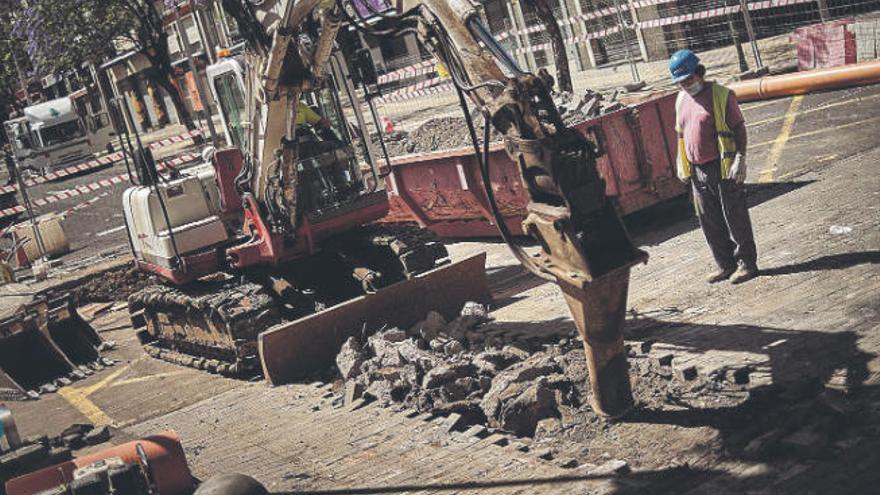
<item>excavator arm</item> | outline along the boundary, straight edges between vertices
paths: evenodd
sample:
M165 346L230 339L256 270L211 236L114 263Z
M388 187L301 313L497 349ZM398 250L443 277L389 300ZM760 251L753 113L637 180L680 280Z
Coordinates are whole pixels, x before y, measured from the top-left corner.
M469 0L396 0L394 13L379 12L366 0L358 3L372 11L374 19L367 23L351 0L265 0L259 3L246 0L222 0L227 11L235 17L250 43L248 86L253 97L251 153L249 170L251 191L269 214L272 225L291 234L297 225L294 133L296 104L301 94L318 83L342 22L380 39L414 32L420 42L448 67L463 104L468 97L486 119L481 143L467 114L476 153L481 160L485 192L496 216L496 223L519 261L534 274L560 285L585 344L589 363L593 409L606 416L620 416L633 405L622 338L630 267L647 260L647 255L633 246L596 168L597 148L576 130L566 127L542 78L521 70L485 28L477 2ZM523 228L541 245L537 253L528 254L513 242L496 207L489 174L488 147L490 124L503 134L506 151L518 165L531 199Z

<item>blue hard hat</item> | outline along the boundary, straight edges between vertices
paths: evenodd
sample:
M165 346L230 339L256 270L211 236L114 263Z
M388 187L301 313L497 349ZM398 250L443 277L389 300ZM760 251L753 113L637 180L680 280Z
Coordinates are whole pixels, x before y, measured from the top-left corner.
M679 83L695 73L700 61L696 54L692 51L688 49L685 49L675 52L670 59L668 66L674 82Z

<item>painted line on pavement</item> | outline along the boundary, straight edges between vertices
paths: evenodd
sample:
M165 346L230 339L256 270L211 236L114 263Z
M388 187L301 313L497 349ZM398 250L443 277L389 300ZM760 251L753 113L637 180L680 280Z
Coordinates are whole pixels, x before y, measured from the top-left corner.
M63 387L58 391L59 395L96 426L114 425L113 420L102 410L87 397L100 389L108 386L117 378L130 369L129 365L115 371L97 383L86 387L76 388L71 386Z
M126 227L124 225L116 227L94 234L98 237L102 237L122 230Z
M789 140L805 138L836 131L856 126L862 126L880 120L880 116L867 119L850 123L824 127L820 129L799 134L795 134L789 137ZM775 141L767 141L748 146L750 149L767 146L774 144Z
M778 168L778 164L787 143L790 137L800 107L804 98L803 94L793 97L783 123L781 131L775 140L767 158L764 169L761 173L758 182L765 183L773 181L775 173Z
M744 112L747 111L773 105L784 101L784 99L773 99L772 100L755 103L746 103L742 104L742 109Z
M68 402L73 407L87 418L90 422L96 426L112 425L113 421L109 416L83 394L79 391L72 388L66 387L59 390L58 394Z
M177 376L188 373L188 370L180 370L171 372L161 373L138 377L114 382L109 386L110 388L144 382L156 379L162 379L170 377Z
M842 106L854 104L859 104L872 99L880 98L880 94L875 94L864 98L854 99L825 104L818 107L805 110L800 112L799 116L804 117L802 116L820 111ZM782 120L786 117L784 116L778 116L759 121L749 123L748 126L757 126Z

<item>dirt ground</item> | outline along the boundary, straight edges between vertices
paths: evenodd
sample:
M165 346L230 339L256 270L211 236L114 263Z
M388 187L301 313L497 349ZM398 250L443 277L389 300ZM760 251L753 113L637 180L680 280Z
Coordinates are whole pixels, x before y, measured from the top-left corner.
M10 404L24 435L58 432L74 421L113 425L115 443L171 427L181 435L193 473L203 479L216 472L241 471L255 476L277 493L870 493L880 480L880 358L880 185L875 166L880 157L875 124L880 86L868 87L745 105L751 140L749 198L763 276L742 286L707 285L702 281L712 267L705 241L688 208L679 203L662 205L626 218L634 242L651 255L647 264L633 269L625 332L630 352L630 374L638 402L635 412L616 422L601 421L584 406L536 436L519 438L502 431L450 431L447 419L374 404L347 406L340 402L343 393L331 383L299 384L270 388L261 383L230 380L152 360L143 354L129 328L124 305L107 307L94 319L103 336L120 344L110 355L120 363L84 381L35 401ZM548 334L577 351L577 334L558 288L523 273L503 244L490 240L449 243L454 259L484 251L493 294L492 327L525 337ZM88 252L111 249L111 236L83 243ZM785 120L794 122L789 136L779 137ZM98 210L112 216L112 205ZM118 226L108 220L101 230Z

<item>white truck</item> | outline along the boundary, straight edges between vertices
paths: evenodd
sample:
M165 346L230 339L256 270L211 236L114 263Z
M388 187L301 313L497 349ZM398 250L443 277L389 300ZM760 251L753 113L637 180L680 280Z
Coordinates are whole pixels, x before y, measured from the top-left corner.
M86 126L80 115L76 112L72 97L67 96L26 107L23 111L23 116L4 122L4 129L14 151L20 169L30 169L43 174L89 159L97 152L104 149L109 141L109 134L104 130L99 134L90 126Z

